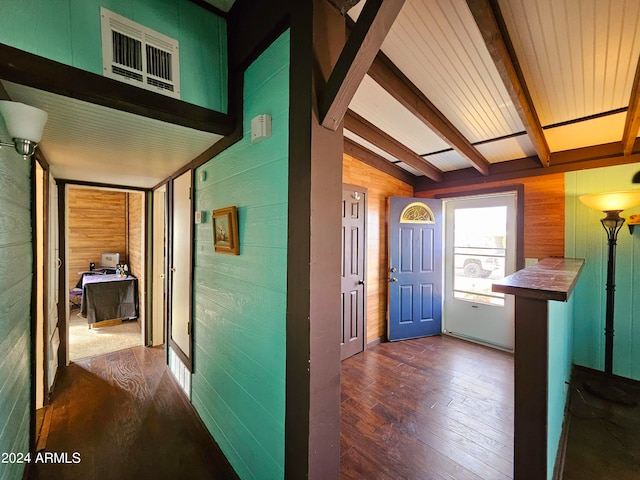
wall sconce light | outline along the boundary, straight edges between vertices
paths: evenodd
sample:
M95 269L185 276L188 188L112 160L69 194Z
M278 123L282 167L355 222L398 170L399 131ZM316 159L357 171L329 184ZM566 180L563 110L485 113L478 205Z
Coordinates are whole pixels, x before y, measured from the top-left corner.
M608 251L606 297L605 340L605 383L594 383L584 385L590 392L602 398L619 403L631 405L636 404L636 400L631 398L619 389L612 388L609 382L613 374L614 322L615 276L615 262L617 235L626 220L619 215L621 211L640 205L640 190L636 191L631 191L584 195L579 197L580 201L588 207L597 210L602 211L607 215L600 220L607 234L608 242Z
M33 154L38 143L42 138L44 126L48 117L47 113L37 108L17 102L2 100L0 103L0 113L4 118L9 135L12 139L13 143L0 142L0 147L14 147L18 153L22 155L25 159Z

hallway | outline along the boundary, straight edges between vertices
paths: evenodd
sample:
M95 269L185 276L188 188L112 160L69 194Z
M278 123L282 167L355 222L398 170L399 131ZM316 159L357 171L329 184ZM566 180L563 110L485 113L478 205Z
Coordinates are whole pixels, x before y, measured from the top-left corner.
M50 428L45 451L66 454L68 463L32 463L29 479L49 480L162 479L184 478L195 479L232 479L237 478L214 442L209 435L165 365L165 350L161 348L134 347L105 355L80 360L66 368L58 380L50 407L52 411Z

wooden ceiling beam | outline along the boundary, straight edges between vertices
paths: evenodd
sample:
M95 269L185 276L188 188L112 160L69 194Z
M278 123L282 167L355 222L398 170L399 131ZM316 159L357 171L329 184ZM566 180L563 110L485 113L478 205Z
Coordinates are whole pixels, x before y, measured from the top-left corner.
M577 148L558 152L554 152L551 156L550 167L579 162L587 160L614 158L620 157L624 155L620 142L609 143Z
M631 155L640 127L640 58L637 65L637 66L629 103L622 140L623 149L624 155Z
M417 177L411 173L395 165L376 153L369 150L363 146L345 137L344 140L344 153L374 168L387 174L412 186L413 186Z
M418 118L456 151L470 162L474 168L484 175L488 175L490 164L484 157L462 134L426 97L398 68L393 62L380 51L372 64L368 73L374 80L409 111Z
M320 95L318 106L321 124L328 129L335 131L339 126L357 89L372 63L401 8L405 0L367 0L355 25Z
M542 166L548 167L550 160L550 151L514 50L498 5L496 0L465 0L478 26L485 43L519 116L539 158Z
M422 172L429 178L436 182L440 181L442 177L442 172L429 163L420 156L354 112L349 109L344 117L344 128L364 139L401 161Z
M415 183L415 193L437 189L461 186L485 184L498 181L515 180L537 176L596 168L600 168L640 162L640 153L624 155L619 141L606 144L591 146L552 154L552 160L550 166L546 168L541 167L537 156L491 164L490 176L481 176L476 170L469 168L447 172L443 173L441 182L436 183L424 177L417 177ZM640 140L636 143L636 147L640 147Z
M348 11L361 0L328 0L330 4L334 6L344 17Z

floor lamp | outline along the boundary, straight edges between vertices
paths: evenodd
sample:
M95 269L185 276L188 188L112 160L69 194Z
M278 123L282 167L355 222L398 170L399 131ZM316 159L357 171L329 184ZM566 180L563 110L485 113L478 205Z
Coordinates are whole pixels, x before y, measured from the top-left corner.
M620 403L633 404L638 402L628 398L623 392L608 385L613 373L614 327L615 279L615 271L617 236L625 221L619 214L624 210L640 205L640 190L634 191L618 192L584 195L579 197L582 203L593 209L604 212L606 216L600 220L607 234L608 249L606 296L605 339L605 383L587 385L587 388L600 397Z

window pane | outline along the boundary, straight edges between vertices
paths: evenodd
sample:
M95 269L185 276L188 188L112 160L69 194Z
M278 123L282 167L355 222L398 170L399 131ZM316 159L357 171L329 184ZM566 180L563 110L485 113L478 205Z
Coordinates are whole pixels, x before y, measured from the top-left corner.
M504 306L504 294L490 292L493 281L505 277L506 229L507 206L494 207L468 208L456 209L454 213L454 298L480 303L499 306Z

